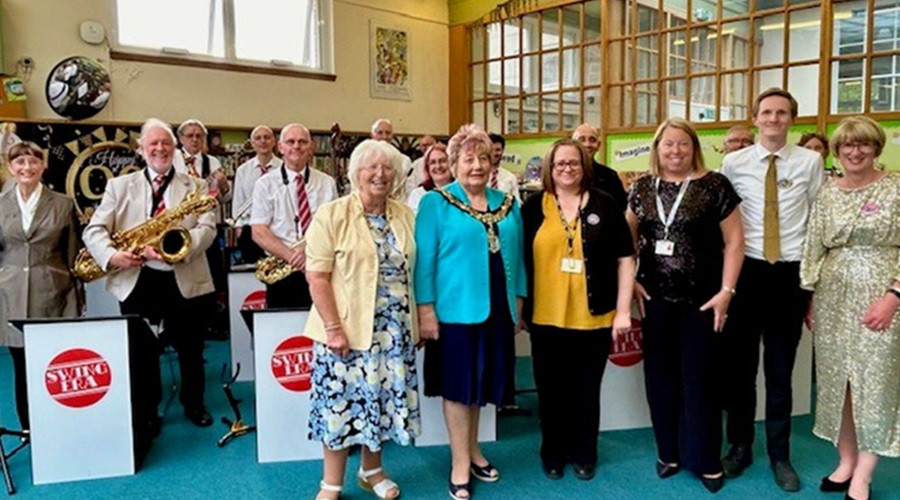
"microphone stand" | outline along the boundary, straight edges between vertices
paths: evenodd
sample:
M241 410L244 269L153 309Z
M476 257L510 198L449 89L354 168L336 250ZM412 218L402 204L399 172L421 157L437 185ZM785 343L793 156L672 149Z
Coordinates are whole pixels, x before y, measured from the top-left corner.
M224 436L218 440L218 446L223 447L233 439L255 431L256 427L248 425L243 422L239 406L242 400L237 399L233 394L231 386L236 380L240 372L240 364L238 363L235 373L230 379L226 379L225 375L227 368L227 364L223 364L222 374L223 384L223 389L235 416L233 421L225 416L221 418L222 423L229 427L229 431Z

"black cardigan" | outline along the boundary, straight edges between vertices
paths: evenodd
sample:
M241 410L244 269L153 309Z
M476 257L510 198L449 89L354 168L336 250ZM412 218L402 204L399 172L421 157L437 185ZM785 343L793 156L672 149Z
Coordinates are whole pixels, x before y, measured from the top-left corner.
M616 308L618 289L618 258L634 255L634 244L624 215L612 196L592 187L587 204L581 212L582 240L588 297L588 306L592 315L602 315ZM543 191L528 198L524 203L521 211L523 220L525 264L528 281L528 293L523 314L529 325L532 317L534 294L534 265L533 244L537 232L544 221L542 204Z

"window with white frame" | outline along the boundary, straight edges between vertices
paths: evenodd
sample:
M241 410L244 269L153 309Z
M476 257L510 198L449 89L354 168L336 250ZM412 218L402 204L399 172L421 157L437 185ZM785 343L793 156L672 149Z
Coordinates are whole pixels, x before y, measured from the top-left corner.
M269 66L327 73L331 71L331 0L153 0L116 0L116 46L119 50L144 54L172 56L203 61L214 61L253 66Z

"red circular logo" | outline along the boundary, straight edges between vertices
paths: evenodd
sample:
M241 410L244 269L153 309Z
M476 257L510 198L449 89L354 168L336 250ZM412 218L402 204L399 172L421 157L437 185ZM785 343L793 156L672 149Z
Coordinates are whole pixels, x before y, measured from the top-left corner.
M619 336L614 335L609 358L612 363L621 367L629 367L634 365L642 360L642 336L641 321L632 317L632 327L626 334Z
M259 310L266 309L266 290L258 290L247 295L242 304L242 309L247 310Z
M313 341L307 337L295 336L286 339L277 346L271 358L271 366L274 377L284 388L294 392L304 392L310 390L313 355Z
M93 405L103 398L108 391L111 384L111 371L107 361L96 352L82 348L75 348L60 353L52 359L45 372L45 384L48 392L54 400L65 406L73 408L83 408Z

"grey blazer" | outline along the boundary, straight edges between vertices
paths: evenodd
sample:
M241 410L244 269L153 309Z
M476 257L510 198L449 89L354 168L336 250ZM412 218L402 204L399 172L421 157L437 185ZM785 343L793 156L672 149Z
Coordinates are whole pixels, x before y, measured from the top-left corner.
M5 240L5 248L0 253L0 338L0 345L23 347L22 334L8 325L6 320L32 318L75 317L79 315L83 301L83 289L79 282L71 275L70 270L80 245L77 217L73 202L65 196L43 187L33 221L27 233L23 231L21 212L13 189L0 194L0 229Z

